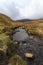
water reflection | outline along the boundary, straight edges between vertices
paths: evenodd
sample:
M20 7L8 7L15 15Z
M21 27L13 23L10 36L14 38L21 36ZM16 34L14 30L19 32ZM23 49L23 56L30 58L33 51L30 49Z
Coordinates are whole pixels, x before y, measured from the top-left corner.
M24 41L28 39L28 35L25 30L20 27L18 28L14 31L18 31L13 35L13 40L22 41Z

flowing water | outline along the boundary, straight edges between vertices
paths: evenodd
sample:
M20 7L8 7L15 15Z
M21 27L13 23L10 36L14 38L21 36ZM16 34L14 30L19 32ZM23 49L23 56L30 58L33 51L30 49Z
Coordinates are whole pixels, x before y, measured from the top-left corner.
M13 36L13 40L18 40L20 43L19 47L17 51L20 56L25 60L26 60L28 65L43 65L43 41L42 41L38 38L36 36L28 35L26 31L23 29L21 28L23 27L20 27L14 30L17 31ZM25 52L29 52L35 54L36 56L34 60L31 60L31 61L27 59L24 55ZM24 41L26 42L23 42Z
M28 35L25 30L20 27L18 28L14 31L18 31L13 35L13 40L24 41L28 39Z

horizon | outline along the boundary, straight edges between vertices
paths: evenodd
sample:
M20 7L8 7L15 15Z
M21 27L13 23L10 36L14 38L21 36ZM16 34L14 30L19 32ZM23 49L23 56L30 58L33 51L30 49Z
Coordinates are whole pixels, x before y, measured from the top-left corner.
M41 19L29 19L23 18L25 19L18 19L14 21L20 21L24 20L27 21L25 20L29 21L33 21L37 20L35 21L39 20L43 20L43 18ZM8 17L12 20L15 20L13 19L9 16L5 14L1 13L0 14Z

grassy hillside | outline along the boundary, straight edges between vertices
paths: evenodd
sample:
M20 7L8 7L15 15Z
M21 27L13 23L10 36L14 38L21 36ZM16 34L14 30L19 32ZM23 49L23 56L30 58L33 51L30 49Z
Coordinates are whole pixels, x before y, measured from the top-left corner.
M12 27L15 26L13 27L21 25L22 23L12 20L11 18L5 15L0 13L0 23L1 23L10 27Z
M0 29L5 28L9 30L12 30L10 29L18 26L21 26L25 28L25 29L28 33L29 34L37 35L38 36L43 38L43 20L36 20L29 22L18 22L11 19L7 16L3 14L0 14Z
M29 34L36 35L43 38L43 20L35 20L37 21L33 21L25 24L24 22L24 26L26 30Z
M0 26L1 28L0 29L5 28L9 30L12 30L10 29L18 26L21 26L25 28L26 31L30 34L36 35L43 38L43 20L36 20L29 22L18 22L11 19L7 16L3 14L0 14Z

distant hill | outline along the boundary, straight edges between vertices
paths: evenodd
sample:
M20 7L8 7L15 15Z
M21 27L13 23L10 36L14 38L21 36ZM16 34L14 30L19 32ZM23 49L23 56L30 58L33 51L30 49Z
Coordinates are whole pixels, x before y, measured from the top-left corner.
M36 22L43 21L43 19L19 19L21 20L17 20L15 21L22 22L32 22L32 21Z
M21 19L16 21L23 22L31 22L33 20L27 19Z

